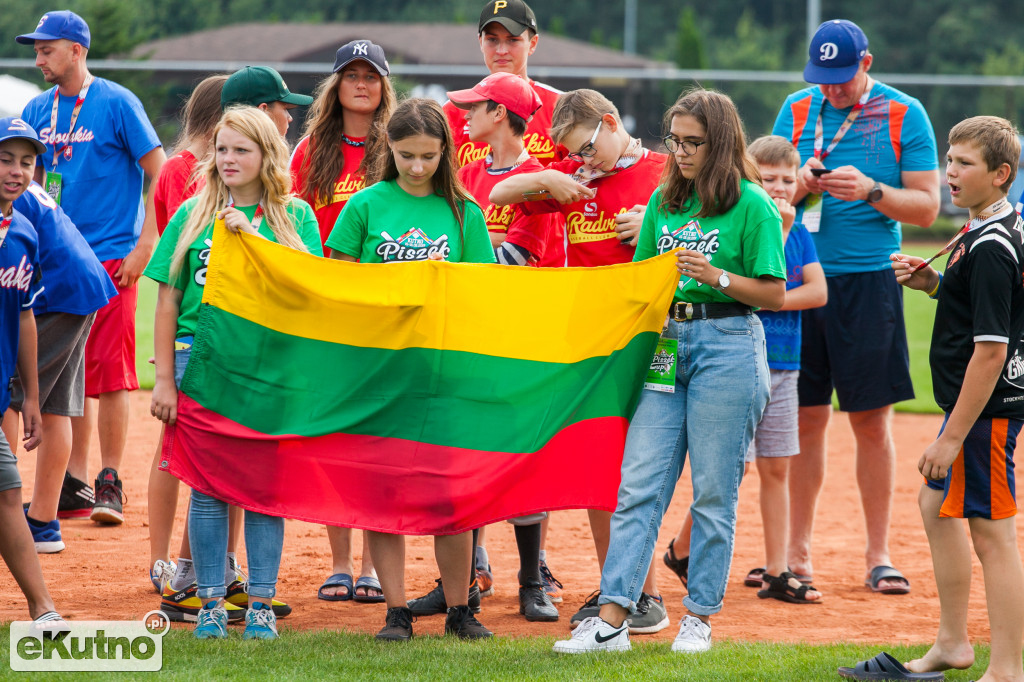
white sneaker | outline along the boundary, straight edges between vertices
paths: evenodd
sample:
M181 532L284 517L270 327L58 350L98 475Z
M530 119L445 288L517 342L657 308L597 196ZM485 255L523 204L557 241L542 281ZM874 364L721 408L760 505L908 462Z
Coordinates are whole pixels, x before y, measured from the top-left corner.
M691 653L697 653L707 651L711 648L711 627L695 616L687 615L681 619L679 632L671 647L672 652Z
M176 564L172 561L165 561L161 559L157 559L154 563L150 571L150 578L152 583L158 594L161 594L166 586L173 578L176 571Z
M573 631L571 639L556 642L553 648L554 652L575 654L602 651L625 651L631 648L628 635L628 622L624 622L618 629L598 617L590 617L583 620Z

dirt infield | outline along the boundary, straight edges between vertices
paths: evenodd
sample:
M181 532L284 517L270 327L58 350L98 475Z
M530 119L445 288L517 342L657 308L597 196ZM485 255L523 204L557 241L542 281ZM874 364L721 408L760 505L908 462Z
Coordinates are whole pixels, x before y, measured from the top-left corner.
M749 475L741 490L740 519L734 562L724 609L714 620L716 638L789 642L887 642L911 644L930 642L938 617L938 604L927 545L915 501L921 479L915 470L919 454L938 431L941 417L897 414L893 428L899 456L892 539L893 562L912 582L912 593L905 596L873 595L863 584L864 530L853 466L853 439L846 417L837 413L831 432L829 469L816 526L815 582L826 598L821 606L800 606L758 599L754 590L741 584L747 570L764 562L756 474ZM147 576L149 553L145 495L148 471L159 430L158 422L148 415L149 392L139 391L132 398L132 423L126 464L121 473L128 499L123 527L100 527L84 519L63 522L66 551L55 555L40 555L44 573L60 611L74 619L122 619L138 617L159 605ZM566 587L559 624L527 624L518 614L516 583L517 560L512 527L503 523L490 528L487 542L496 581L496 594L485 600L481 620L497 634L506 636L565 635L570 618L589 592L598 587L599 573L584 511L554 513L547 543L549 566ZM281 622L282 629L330 629L373 633L383 624L384 606L317 601L316 589L331 570L328 544L323 528L289 520L278 589L279 596L294 607L294 614ZM683 516L691 494L686 472L666 517L657 549L658 583L674 622L681 616L683 590L677 578L663 567L660 557ZM436 572L430 538L410 538L408 545L408 591L411 598L432 587ZM8 571L0 570L0 621L27 618L24 600ZM989 637L980 568L975 560L969 633L975 640ZM30 453L21 463L26 500L30 498L34 458ZM421 618L416 625L417 633L441 633L443 618ZM173 547L177 546L187 495L182 491ZM651 638L670 641L676 633L672 626ZM94 444L90 474L98 470L98 448Z

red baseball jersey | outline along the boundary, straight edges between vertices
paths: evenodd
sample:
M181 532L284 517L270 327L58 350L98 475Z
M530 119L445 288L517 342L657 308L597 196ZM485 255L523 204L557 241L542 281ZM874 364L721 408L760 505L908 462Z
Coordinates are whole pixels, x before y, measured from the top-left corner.
M644 157L628 168L592 181L589 186L596 191L595 197L563 205L554 200L521 203L522 210L529 215L547 212L558 212L566 217L567 254L568 265L587 267L632 262L635 248L622 243L615 232L615 216L639 205L645 206L659 183L667 155L647 150ZM582 164L567 159L550 165L549 168L571 174Z
M515 174L533 172L543 170L543 165L533 157L514 169L503 174L493 174L488 172L485 158L461 167L458 174L460 180L474 197L483 209L489 232L505 233L505 241L526 249L536 257L538 267L561 267L565 265L564 233L560 215L555 213L526 215L519 204L500 206L492 204L489 199L490 192L497 183Z
M298 144L289 163L293 182L293 192L312 206L318 223L322 244L326 241L335 225L339 214L353 194L365 187L364 175L358 170L365 153L365 146L359 145L341 144L341 152L344 157L344 164L341 172L335 182L332 195L327 201L317 200L311 193L307 193L305 188L306 176L303 165L308 149L310 137L306 136ZM361 143L364 138L349 138Z

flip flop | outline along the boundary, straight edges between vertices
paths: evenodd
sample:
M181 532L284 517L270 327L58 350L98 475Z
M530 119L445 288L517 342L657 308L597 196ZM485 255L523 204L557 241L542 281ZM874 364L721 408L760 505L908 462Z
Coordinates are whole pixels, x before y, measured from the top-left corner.
M362 587L366 589L367 593L362 595L357 592L353 592L352 599L357 602L364 603L380 603L385 601L380 582L375 576L361 576L355 583L355 589ZM369 589L375 589L381 593L378 595L372 595L368 593Z
M875 657L867 661L858 662L854 668L844 667L838 667L838 674L844 678L860 680L900 680L939 681L945 679L944 674L940 672L915 673L908 670L892 656L886 652L882 652Z
M339 573L330 576L320 587L317 594L318 599L329 601L347 601L353 598L353 582L351 574ZM342 594L337 594L329 595L324 593L323 589L333 587L342 587L346 588L346 592Z
M893 595L906 594L910 592L910 584L908 579L898 570L890 566L879 565L871 569L869 579L864 582L873 592ZM880 582L884 580L889 580L900 581L904 585L892 586L884 588L879 587Z
M761 588L763 585L763 577L766 572L766 567L759 567L750 570L750 571L744 580L744 585L748 587Z

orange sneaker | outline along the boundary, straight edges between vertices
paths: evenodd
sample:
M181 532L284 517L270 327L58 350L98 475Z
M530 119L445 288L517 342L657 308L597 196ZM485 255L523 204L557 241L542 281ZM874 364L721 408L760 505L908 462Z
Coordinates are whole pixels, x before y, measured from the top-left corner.
M494 580L490 565L485 568L476 567L476 577L481 597L488 597L494 594Z
M563 586L552 574L544 559L539 562L541 578L545 592L553 603L560 603L563 599Z

